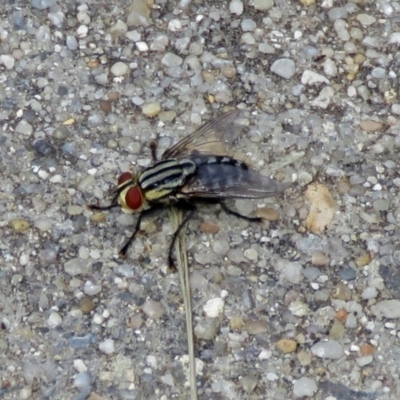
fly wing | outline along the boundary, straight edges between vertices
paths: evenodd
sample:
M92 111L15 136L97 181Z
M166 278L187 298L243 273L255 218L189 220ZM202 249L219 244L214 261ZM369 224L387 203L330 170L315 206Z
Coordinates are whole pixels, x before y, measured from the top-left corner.
M288 188L288 184L282 183L262 175L256 171L250 170L243 164L231 165L233 164L205 164L198 166L196 173L193 177L187 184L183 186L179 193L184 198L212 198L216 199L221 198L264 198L276 196Z
M240 114L240 110L236 109L220 115L205 124L189 135L185 137L175 145L163 153L162 159L175 158L182 158L189 155L194 152L202 154L225 155L227 154L226 148L236 140L244 127L236 123Z

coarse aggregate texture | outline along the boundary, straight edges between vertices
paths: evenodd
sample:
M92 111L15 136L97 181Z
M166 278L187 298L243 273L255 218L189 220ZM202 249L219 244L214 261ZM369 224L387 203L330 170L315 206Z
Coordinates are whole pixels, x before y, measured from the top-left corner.
M150 140L158 139L160 152L231 105L242 109L250 124L233 151L262 173L293 184L282 196L259 201L236 200L230 203L244 215L260 212L266 221L258 225L224 214L218 206L203 207L187 228L187 238L191 275L196 360L199 399L400 399L400 161L400 100L399 96L400 44L400 2L387 0L248 0L214 1L192 0L80 0L3 0L0 6L0 399L123 399L188 399L188 363L184 313L177 274L168 273L165 260L172 228L166 212L148 220L124 261L117 257L118 248L133 229L135 218L114 209L106 214L88 211L87 203L107 204L120 172L140 170L151 164ZM310 221L309 212L318 212L319 203L311 204L306 189L313 182L324 186L323 203L327 222L319 229L320 220Z

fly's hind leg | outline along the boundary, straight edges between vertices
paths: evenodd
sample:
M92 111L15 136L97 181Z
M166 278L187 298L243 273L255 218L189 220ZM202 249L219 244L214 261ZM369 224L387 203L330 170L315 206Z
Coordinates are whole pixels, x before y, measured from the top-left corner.
M183 201L179 201L175 206L178 208L184 209L188 212L174 234L169 248L168 257L168 265L170 270L174 271L177 269L176 268L173 261L173 257L172 255L175 244L182 230L195 213L197 209L194 205Z
M248 221L255 222L262 222L262 218L258 217L251 217L245 216L235 211L230 209L224 202L220 202L221 208L228 214L233 215L237 217Z

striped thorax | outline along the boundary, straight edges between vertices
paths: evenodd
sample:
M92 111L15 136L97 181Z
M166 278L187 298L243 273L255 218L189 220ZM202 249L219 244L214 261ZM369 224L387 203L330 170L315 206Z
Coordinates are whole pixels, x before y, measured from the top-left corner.
M175 192L183 186L188 178L196 172L196 166L193 161L184 159L180 160L174 159L167 159L158 162L152 166L144 170L138 177L134 177L130 172L126 172L121 175L118 181L119 201L122 208L128 211L135 212L141 211L148 202L155 202L160 201Z

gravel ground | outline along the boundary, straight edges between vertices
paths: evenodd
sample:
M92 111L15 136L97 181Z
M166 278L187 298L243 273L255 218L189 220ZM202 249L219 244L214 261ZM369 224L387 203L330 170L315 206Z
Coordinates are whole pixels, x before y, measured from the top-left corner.
M147 221L125 260L118 260L117 252L136 220L116 209L107 214L90 212L85 205L91 202L107 203L120 171L141 169L151 163L148 141L158 137L162 149L230 106L237 106L249 117L249 127L234 149L258 170L292 184L283 196L265 201L233 201L233 206L246 215L257 209L267 220L259 225L225 215L218 206L204 207L186 229L192 284L199 399L399 399L400 393L399 367L400 265L400 207L399 186L400 109L398 75L400 59L400 4L390 0L356 0L347 3L330 0L133 1L18 0L2 2L0 28L1 267L0 272L0 398L5 399L188 399L187 352L184 311L177 274L167 273L166 254L172 229L167 213Z

